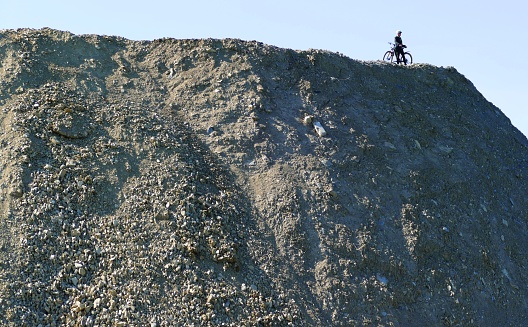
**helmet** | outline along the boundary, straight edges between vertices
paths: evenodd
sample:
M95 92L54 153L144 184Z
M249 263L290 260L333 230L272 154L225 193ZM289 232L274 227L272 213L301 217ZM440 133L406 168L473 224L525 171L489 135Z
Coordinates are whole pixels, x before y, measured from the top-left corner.
M402 33L402 31L401 30L397 30L396 33L397 34Z

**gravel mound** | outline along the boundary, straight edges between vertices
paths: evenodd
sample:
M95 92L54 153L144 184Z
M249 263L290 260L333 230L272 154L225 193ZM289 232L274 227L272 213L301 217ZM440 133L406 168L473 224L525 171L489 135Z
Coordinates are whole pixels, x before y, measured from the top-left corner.
M224 39L133 41L114 36L80 35L49 29L2 30L0 40L0 326L497 326L523 325L528 313L528 260L523 249L528 248L528 139L456 69L419 64L402 67L381 62L363 62L322 50L293 51L252 41Z

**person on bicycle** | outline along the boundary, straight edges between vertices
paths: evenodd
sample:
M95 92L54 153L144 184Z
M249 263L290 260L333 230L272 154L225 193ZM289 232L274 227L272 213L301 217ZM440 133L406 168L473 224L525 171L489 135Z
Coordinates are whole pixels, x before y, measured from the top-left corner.
M400 62L400 56L403 60L404 64L407 64L407 61L404 55L404 51L403 49L407 47L404 44L403 46L401 35L402 34L401 30L397 30L396 33L396 35L394 41L395 45L395 49L394 49L398 65Z

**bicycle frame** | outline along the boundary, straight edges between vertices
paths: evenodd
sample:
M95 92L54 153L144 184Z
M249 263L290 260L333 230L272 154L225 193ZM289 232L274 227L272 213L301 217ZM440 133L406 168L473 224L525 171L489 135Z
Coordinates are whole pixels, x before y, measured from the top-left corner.
M399 63L404 61L403 58L399 58L400 56L399 57L396 51L395 52L396 45L390 42L387 43L391 46L391 47L389 51L386 52L383 58L384 61L387 61L392 63L395 61ZM412 64L412 55L408 52L404 52L403 56L407 59L408 62Z

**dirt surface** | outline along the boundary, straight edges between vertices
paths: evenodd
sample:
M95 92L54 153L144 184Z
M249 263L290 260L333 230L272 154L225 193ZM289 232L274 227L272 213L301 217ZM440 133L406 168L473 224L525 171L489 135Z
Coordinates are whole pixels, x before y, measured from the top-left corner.
M64 31L19 29L0 33L0 326L519 326L526 323L528 308L528 257L523 250L528 248L528 139L456 69L420 64L400 66L379 62L362 62L334 53L318 50L297 51L232 39L134 41L112 36L74 35Z

